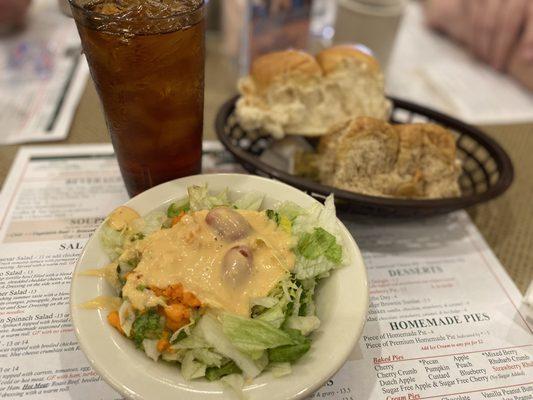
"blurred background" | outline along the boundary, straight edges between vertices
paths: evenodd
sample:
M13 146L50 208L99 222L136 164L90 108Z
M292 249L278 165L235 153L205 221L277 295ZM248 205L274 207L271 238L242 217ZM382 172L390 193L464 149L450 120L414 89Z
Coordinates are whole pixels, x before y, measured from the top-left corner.
M260 54L289 47L305 49L314 52L335 43L356 43L379 60L385 75L387 95L406 99L441 111L481 127L500 143L511 156L516 170L515 184L502 198L471 210L470 214L504 264L524 268L529 258L515 249L507 252L504 248L523 236L520 226L531 226L533 221L523 221L524 216L533 220L530 210L533 193L533 162L530 155L533 144L533 0L216 0L208 0L208 19L204 138L214 139L214 118L220 106L236 92L237 78L247 73L251 61ZM90 143L109 142L109 137L97 95L89 75L74 22L71 18L66 0L0 0L0 185L6 176L20 144L37 143ZM521 215L521 225L512 223L516 215ZM476 218L480 212L485 218Z
M260 54L290 47L304 49L314 52L335 43L358 43L379 60L386 75L387 93L435 108L474 124L513 124L533 121L533 0L224 0L208 0L208 49L206 97L206 134L210 134L213 115L222 101L235 92L236 78L247 73L251 61ZM77 108L81 118L74 118L74 130L83 129L87 135L105 135L106 131L102 115L87 73L74 23L68 16L70 11L66 0L0 0L0 119L5 127L0 134L0 144L65 139ZM75 124L83 120L83 127Z

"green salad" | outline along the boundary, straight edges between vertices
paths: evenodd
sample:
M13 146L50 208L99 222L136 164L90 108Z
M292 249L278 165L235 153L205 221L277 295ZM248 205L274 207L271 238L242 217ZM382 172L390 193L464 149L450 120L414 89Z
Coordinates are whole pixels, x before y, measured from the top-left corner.
M205 185L188 187L188 198L173 202L166 210L159 210L142 217L129 207L120 207L108 216L99 237L112 262L105 269L105 276L120 298L120 307L110 312L108 318L109 323L154 361L176 364L185 380L204 379L211 381L221 381L239 391L247 381L268 370L277 378L291 373L291 366L313 350L313 334L320 326L314 297L320 281L347 262L336 218L333 197L327 197L324 206L317 204L305 209L291 202L281 202L270 208L263 207L264 194L248 193L232 199L227 190L213 195Z

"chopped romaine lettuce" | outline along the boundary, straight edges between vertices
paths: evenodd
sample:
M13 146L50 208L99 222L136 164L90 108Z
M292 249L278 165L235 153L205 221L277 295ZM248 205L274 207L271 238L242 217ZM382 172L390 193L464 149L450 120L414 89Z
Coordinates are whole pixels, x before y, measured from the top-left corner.
M257 298L252 300L251 302L251 306L259 306L263 307L268 308L272 307L278 303L279 299L272 297L260 297L262 298Z
M269 209L265 211L267 217L275 222L281 229L290 234L291 232L292 223L290 218L285 215L279 213L279 212Z
M294 362L303 356L310 348L310 342L291 345L287 345L274 348L268 350L268 355L270 362Z
M311 278L317 278L329 272L331 269L340 267L344 263L342 251L342 241L335 213L335 209L333 196L329 195L325 202L324 207L320 206L318 203L310 209L308 213L300 215L293 221L293 234L299 237L298 250L298 255L295 270L296 278L301 280Z
M281 215L279 225L281 229L287 233L291 234L292 230L292 223L285 215Z
M136 317L135 312L132 306L129 301L125 300L122 304L118 311L119 317L120 325L126 336L129 337L131 332L132 327Z
M239 197L235 202L234 200L233 206L239 209L251 210L256 211L260 210L264 198L264 194L255 192L249 192Z
M338 265L342 262L342 248L339 244L335 243L335 244L329 247L324 254L326 258L327 259L332 262Z
M271 362L268 367L268 370L272 372L272 375L276 378L291 374L292 372L291 364L288 362Z
M165 361L170 362L182 362L187 351L185 350L178 350L180 351L168 352L164 352L161 354L161 358Z
M334 236L340 243L340 234L336 216L333 195L327 197L323 206L317 202L310 209L305 212L300 214L294 219L293 226L294 233L299 236L300 235L307 232L311 232L315 228L320 227Z
M278 226L280 222L280 218L281 218L279 213L273 210L269 209L268 209L265 211L267 218L273 220Z
M336 221L333 197L329 196L326 200L324 208L320 206L312 207L308 214L298 216L293 223L293 231L299 238L297 249L297 258L294 272L297 279L302 280L312 278L318 278L329 272L332 269L340 267L343 262L341 239L338 226Z
M305 215L307 213L305 209L294 203L289 201L287 201L278 205L275 211L276 211L281 215L286 217L291 221L292 221L301 215Z
M279 329L284 322L286 318L286 312L287 302L283 299L279 301L278 300L277 304L270 308L265 311L257 316L256 319L259 320L270 323L270 324Z
M185 355L182 361L181 366L181 371L183 376L186 380L190 380L201 377L205 376L206 369L206 365L201 362L196 361L194 355L192 351L188 351Z
M129 273L135 268L126 262L119 262L116 268L116 275L122 289L126 282L126 277L128 273Z
M137 316L133 324L132 329L131 336L139 348L142 344L144 339L160 339L163 329L163 317L160 316L155 309L150 309L145 312L138 315Z
M338 265L342 259L342 248L336 241L335 237L320 227L318 227L311 233L304 233L299 239L297 247L299 253L304 257L311 260L314 260L323 255L326 259Z
M264 370L268 364L269 362L268 355L266 351L263 351L260 357L258 357L254 360L256 364L260 370Z
M234 392L238 397L238 398L243 400L246 398L244 395L242 390L244 386L244 379L241 374L231 374L225 376L221 378L221 382L224 384Z
M178 216L183 212L187 212L191 209L190 208L189 200L187 198L180 201L174 202L168 207L167 212L166 214L168 218L172 218Z
M122 232L112 229L108 224L104 224L101 229L100 240L103 248L105 252L111 260L117 259L122 253L126 235Z
M230 314L224 314L222 317L222 325L224 334L228 337L232 344L244 353L249 354L262 351L267 349L285 345L294 344L293 339L284 331L275 327L270 323L256 319L252 319Z
M300 299L302 292L301 284L297 283L292 276L287 278L279 283L277 287L272 290L269 297L256 299L252 311L253 318L259 320L269 323L279 329L288 316L298 312L300 305Z
M144 349L146 355L154 361L157 362L161 353L158 351L157 346L158 339L144 339L142 342L142 346Z
M286 333L290 336L294 343L301 344L301 343L305 343L310 341L310 339L301 334L298 330L296 330L285 327L284 329Z
M292 305L291 315L298 315L301 305L300 299L303 291L301 287L298 286L296 290L293 291L292 298L293 298Z
M195 185L188 188L190 208L192 211L196 211L206 209L210 209L216 206L229 205L230 203L227 189L223 191L216 195L209 194L208 190L207 185L199 186Z
M185 330L184 330L180 328L172 334L170 341L171 344L174 344L188 337L188 335Z
M180 340L170 346L174 349L190 349L205 348L209 347L208 343L201 337L197 335L190 335L181 340Z
M197 348L192 350L192 352L194 355L195 359L203 363L209 367L220 367L222 363L224 357L221 355L206 348Z
M131 222L131 229L136 233L142 233L142 235L146 236L156 231L160 230L163 223L166 219L166 213L160 210L154 210L142 218L139 218Z
M339 265L333 263L327 259L323 255L316 259L311 260L301 256L298 256L296 260L294 271L296 279L303 280L311 278L316 278L318 279L324 276L322 274L328 273L332 269L337 268Z
M289 337L290 336L293 343L291 345L287 345L281 346L268 350L268 356L270 362L294 362L305 354L310 348L310 339L301 334L299 331L291 329L286 329L285 331Z
M243 372L246 377L253 378L260 374L263 368L262 368L248 356L237 349L223 332L221 324L210 314L206 314L201 318L197 324L197 328L194 332L201 335L215 351L234 361Z
M291 316L287 318L285 325L288 328L298 330L303 335L307 336L313 331L319 328L320 324L320 320L315 316Z
M166 215L164 212L157 210L159 211L154 211L150 213L144 217L144 226L140 229L143 234L148 235L161 229L161 225L166 219Z
M128 272L136 267L140 261L141 256L140 252L131 247L126 249L125 249L118 259L119 265L123 271L128 271Z
M212 381L221 379L224 376L232 374L239 374L242 372L241 370L234 361L229 361L223 365L219 367L208 367L205 375L207 380Z
M301 302L300 309L298 315L303 316L310 316L315 315L315 309L314 294L316 286L316 280L311 278L312 279L305 279L301 281L303 289L303 293L301 297Z

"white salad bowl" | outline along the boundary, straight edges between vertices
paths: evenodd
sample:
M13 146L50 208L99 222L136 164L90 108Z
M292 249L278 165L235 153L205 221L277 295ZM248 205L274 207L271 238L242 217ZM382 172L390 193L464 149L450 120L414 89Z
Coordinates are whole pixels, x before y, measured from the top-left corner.
M236 397L218 382L209 382L205 380L187 381L182 377L177 366L161 362L156 363L136 348L133 342L123 337L107 323L106 310L92 310L84 309L78 306L98 296L111 296L116 295L103 278L79 275L85 270L99 268L110 262L99 241L100 227L89 240L75 268L71 286L71 317L80 346L93 367L108 384L128 399L230 399ZM243 390L245 397L251 400L298 399L310 395L341 368L360 337L365 322L368 304L367 278L363 260L354 239L341 222L337 221L341 229L343 244L349 262L347 266L333 271L330 277L321 282L316 293L317 314L321 321L321 327L313 333L311 349L293 365L291 374L275 379L270 372L265 372L251 382L246 383ZM276 181L255 176L236 174L214 174L187 177L159 185L129 200L126 204L143 216L155 209L167 206L173 201L186 197L188 186L207 183L210 191L217 192L229 188L230 196L254 191L265 193L264 208L272 207L280 201L292 201L306 209L316 203L315 199L292 187Z

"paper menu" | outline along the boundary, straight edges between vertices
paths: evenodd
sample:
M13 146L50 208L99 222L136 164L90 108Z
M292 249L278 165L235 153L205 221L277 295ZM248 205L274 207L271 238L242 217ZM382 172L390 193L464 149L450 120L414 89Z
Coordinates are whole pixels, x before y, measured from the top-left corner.
M69 293L72 271L84 242L79 241L64 240L32 243L3 244L0 248L0 271L2 282L0 286L1 297L0 306L0 398L49 399L121 399L120 395L115 392L93 371L79 348L69 316Z
M356 217L344 220L361 248L368 270L371 300L367 323L362 338L343 368L311 397L341 400L446 398L451 399L533 399L533 343L530 324L520 312L520 294L464 212L458 212L447 216L415 221L393 221ZM21 149L0 198L0 300L0 398L71 399L113 399L120 398L92 370L78 348L68 316L69 282L74 264L87 238L106 214L127 199L110 145L78 146L30 147ZM204 146L208 154L203 158L209 170L238 168L217 144L210 142ZM76 231L70 221L78 218L84 228ZM39 208L40 214L27 215L24 209ZM47 187L51 188L49 195L40 193ZM96 197L87 196L98 191Z
M425 28L420 2L409 1L387 70L386 90L389 95L400 97L441 111L474 124L500 124L526 122L533 120L533 94L506 75L502 74L479 62L465 50L446 38Z
M334 390L358 394L355 398L414 399L437 398L460 399L506 398L515 390L524 398L533 398L533 343L531 325L519 310L521 296L464 211L445 216L416 222L391 222L368 219L347 224L362 250L369 276L370 296L369 314L362 338L352 357L332 380L331 387L320 391Z
M74 21L60 13L57 0L33 0L30 10L25 31L0 39L0 121L2 128L0 135L0 144L8 144L28 142L60 140L66 138L77 105L86 83L89 72L86 61L81 52L81 45Z
M15 168L20 168L22 175L20 181L15 183L16 188L10 199L3 198L9 203L5 206L1 203L2 208L8 208L2 218L6 221L1 225L0 234L2 242L30 242L66 239L86 239L101 222L109 210L127 201L128 197L121 177L117 172L118 167L111 147L107 145L103 146L83 146L82 154L75 153L77 147L69 148L69 154L65 154L62 146L50 150L42 148L23 149L14 163ZM13 183L8 180L6 184L6 192Z
M125 189L111 145L95 145L40 147L22 147L13 165L13 170L18 172L17 177L12 173L6 181L3 194L0 198L0 210L4 210L0 217L0 242L34 242L69 239L87 239L112 209L126 202L129 198ZM204 172L243 172L242 168L234 163L229 153L219 151L221 147L214 142L206 142L204 146L203 165Z

